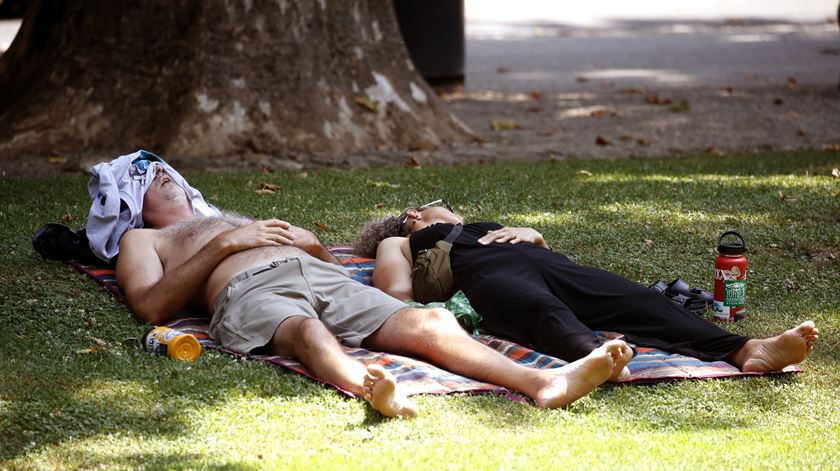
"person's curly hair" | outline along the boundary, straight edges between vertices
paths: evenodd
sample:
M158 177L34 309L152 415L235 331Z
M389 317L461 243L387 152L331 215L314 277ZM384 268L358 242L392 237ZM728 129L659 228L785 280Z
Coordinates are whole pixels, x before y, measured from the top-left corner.
M398 218L393 216L386 216L380 219L370 221L364 226L357 236L353 245L357 254L364 257L375 258L377 248L380 242L388 237L401 236L401 225Z

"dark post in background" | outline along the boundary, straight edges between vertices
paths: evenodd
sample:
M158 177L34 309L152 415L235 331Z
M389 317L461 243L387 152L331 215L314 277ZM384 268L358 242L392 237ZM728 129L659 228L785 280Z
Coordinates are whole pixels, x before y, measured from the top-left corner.
M464 0L394 0L394 6L400 29L409 53L416 68L429 84L438 89L456 88L464 84L465 47L464 10Z

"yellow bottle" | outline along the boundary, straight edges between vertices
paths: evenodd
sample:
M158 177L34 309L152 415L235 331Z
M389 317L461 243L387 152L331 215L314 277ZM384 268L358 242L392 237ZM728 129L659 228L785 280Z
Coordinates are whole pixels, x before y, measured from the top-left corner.
M194 361L200 356L202 349L201 345L193 335L181 332L177 330L166 327L155 327L144 335L143 340L143 347L147 351L183 361Z

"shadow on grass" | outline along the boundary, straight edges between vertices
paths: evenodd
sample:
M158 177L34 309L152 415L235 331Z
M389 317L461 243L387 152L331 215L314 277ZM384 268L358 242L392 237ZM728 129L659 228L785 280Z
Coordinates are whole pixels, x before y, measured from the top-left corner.
M6 403L0 411L0 422L3 426L0 460L8 460L70 441L82 441L88 438L110 435L168 440L187 437L196 430L189 415L210 408L224 408L228 399L255 393L260 396L309 397L323 394L321 388L294 374L271 371L271 367L260 372L264 382L275 383L268 386L264 383L253 385L237 384L205 371L213 365L197 364L190 368L179 365L165 365L151 359L151 366L141 358L126 364L101 365L113 362L103 358L96 367L88 361L77 361L65 358L63 368L65 372L16 371L10 371L18 380L5 381L3 398ZM222 364L227 359L213 359L212 364ZM95 376L95 383L85 384L89 376ZM147 374L150 369L157 371L158 377ZM183 457L179 455L170 465L181 461ZM102 374L105 367L112 371Z
M0 463L71 441L76 442L103 436L127 437L131 440L156 439L172 440L189 436L196 428L189 416L210 409L224 409L226 402L243 396L308 398L323 395L323 388L300 376L260 362L235 361L233 357L218 352L207 352L195 363L184 363L121 346L119 340L146 328L130 318L126 309L114 302L108 292L88 279L76 274L67 265L33 262L46 279L13 287L5 292L7 299L0 301L3 328L0 332L0 354L4 359L0 390ZM152 457L167 468L200 459L199 455L135 455L137 460ZM100 457L84 458L85 467L95 467L98 461L125 464L104 451ZM99 346L90 340L94 337L104 339L107 345ZM59 295L46 301L42 297L45 292ZM69 283L79 283L78 288L71 289Z

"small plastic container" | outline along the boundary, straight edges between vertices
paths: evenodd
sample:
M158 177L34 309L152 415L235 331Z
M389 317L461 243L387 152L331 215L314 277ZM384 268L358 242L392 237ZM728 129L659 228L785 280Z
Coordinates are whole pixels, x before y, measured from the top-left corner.
M155 327L145 334L142 343L145 350L152 353L163 355L182 361L196 361L202 352L202 348L196 337L190 334L166 327Z

